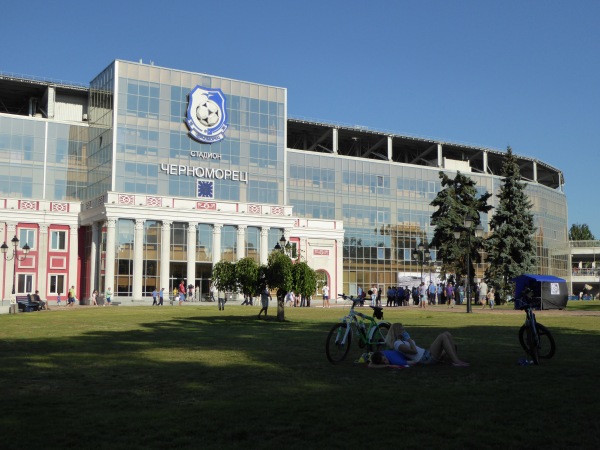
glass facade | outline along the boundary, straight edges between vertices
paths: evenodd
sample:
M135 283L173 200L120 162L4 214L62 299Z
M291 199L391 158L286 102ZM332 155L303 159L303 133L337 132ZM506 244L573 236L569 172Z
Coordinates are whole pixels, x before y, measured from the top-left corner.
M73 201L81 198L87 184L87 160L88 126L39 121L31 118L13 117L3 117L0 121L0 195L14 198L55 200L60 201Z
M343 252L343 292L356 293L357 287L384 286L396 285L398 273L420 274L421 268L412 258L412 252L422 240L432 241L434 229L429 222L434 209L430 204L441 188L439 169L336 156L319 153L288 150L288 185L289 203L294 206L294 213L302 217L311 218L343 220L345 232ZM538 232L536 236L539 273L550 273L563 277L567 275L568 256L564 251L567 227L566 198L562 192L530 182L526 191L531 198ZM469 175L477 184L478 195L488 192L497 193L501 185L501 177L471 173ZM481 216L484 231L489 231L489 219L486 213ZM496 206L498 198L494 194L490 199L490 205ZM480 277L484 268L482 264L477 270ZM432 267L424 267L426 273Z
M180 197L197 197L197 177L186 174L169 174L161 169L160 164L244 172L248 173L248 183L227 179L214 179L214 200L284 204L285 96L284 89L155 67L118 61L118 89L116 159L115 163L116 191L123 192ZM190 91L197 85L207 88L220 88L225 95L229 126L222 141L209 144L200 143L191 138L183 121L186 116Z
M88 168L88 183L84 199L95 198L107 192L112 190L113 156L114 81L115 71L115 64L113 63L91 82L89 101L89 122L90 126Z

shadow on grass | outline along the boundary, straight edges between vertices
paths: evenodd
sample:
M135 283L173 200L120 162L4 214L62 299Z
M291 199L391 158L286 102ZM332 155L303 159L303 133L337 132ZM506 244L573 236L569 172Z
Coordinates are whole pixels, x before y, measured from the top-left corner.
M566 326L553 328L559 349L556 358L538 367L520 367L515 362L524 355L517 341L518 325L469 325L452 329L461 353L473 366L464 370L442 365L398 370L368 370L352 361L362 351L355 346L345 363L333 367L324 356L324 342L332 321L295 319L279 323L273 318L257 320L255 315L203 312L191 316L143 317L126 329L91 320L89 328L73 336L64 336L57 330L31 339L5 339L0 344L3 365L0 369L0 391L4 404L10 406L10 412L0 417L4 448L70 447L119 448L306 448L344 448L349 438L356 447L372 444L371 433L381 435L380 444L392 445L399 438L390 427L388 418L398 416L399 409L410 412L410 417L443 417L433 428L429 420L404 421L402 434L405 447L463 447L518 447L522 438L534 439L541 446L574 445L573 436L596 444L599 439L590 433L595 406L588 392L595 384L595 363L597 335ZM410 331L423 347L446 327L410 324ZM516 408L527 418L529 433L505 428ZM23 426L24 419L36 418L35 432L28 432ZM464 426L470 418L480 423L483 417L487 426L476 429ZM558 420L556 410L564 416L578 415L578 422Z

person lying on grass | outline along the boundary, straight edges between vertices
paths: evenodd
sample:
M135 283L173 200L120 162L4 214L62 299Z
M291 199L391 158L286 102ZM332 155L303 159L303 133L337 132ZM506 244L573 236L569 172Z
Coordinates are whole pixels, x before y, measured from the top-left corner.
M387 346L401 353L407 360L409 365L421 364L422 365L428 365L435 364L447 358L451 361L452 365L456 367L468 367L469 363L460 360L457 354L457 348L454 342L453 337L448 331L444 332L438 335L428 349L418 347L400 322L391 325L386 338L386 342Z
M408 367L408 363L406 359L403 354L398 351L394 350L386 350L382 351L377 351L371 354L369 363L368 368L403 368Z

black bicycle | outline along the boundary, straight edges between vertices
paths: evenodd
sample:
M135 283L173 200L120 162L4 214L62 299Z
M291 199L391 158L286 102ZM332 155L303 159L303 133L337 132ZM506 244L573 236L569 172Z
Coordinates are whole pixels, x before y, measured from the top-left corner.
M522 299L518 308L526 312L526 319L519 331L519 342L523 348L531 358L535 365L539 365L539 359L548 359L554 356L556 349L555 341L552 335L548 329L537 321L533 310L541 304L541 299L532 299L530 300Z

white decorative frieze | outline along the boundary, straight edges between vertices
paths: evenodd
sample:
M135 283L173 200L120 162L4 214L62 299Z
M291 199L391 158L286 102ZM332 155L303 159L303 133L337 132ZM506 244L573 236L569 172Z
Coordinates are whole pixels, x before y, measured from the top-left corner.
M61 203L51 202L50 209L53 212L69 212L69 204L67 203Z
M38 208L38 201L21 200L19 202L19 209L22 210L37 210Z
M214 202L202 202L198 201L196 205L196 209L209 210L216 210L217 208L217 204Z
M135 197L134 195L120 194L118 196L118 202L119 204L130 205L134 205L135 203Z
M158 206L158 207L162 206L162 198L160 197L146 197L146 206L151 206L155 207Z
M262 207L259 205L248 205L247 209L249 214L261 214L262 212Z

